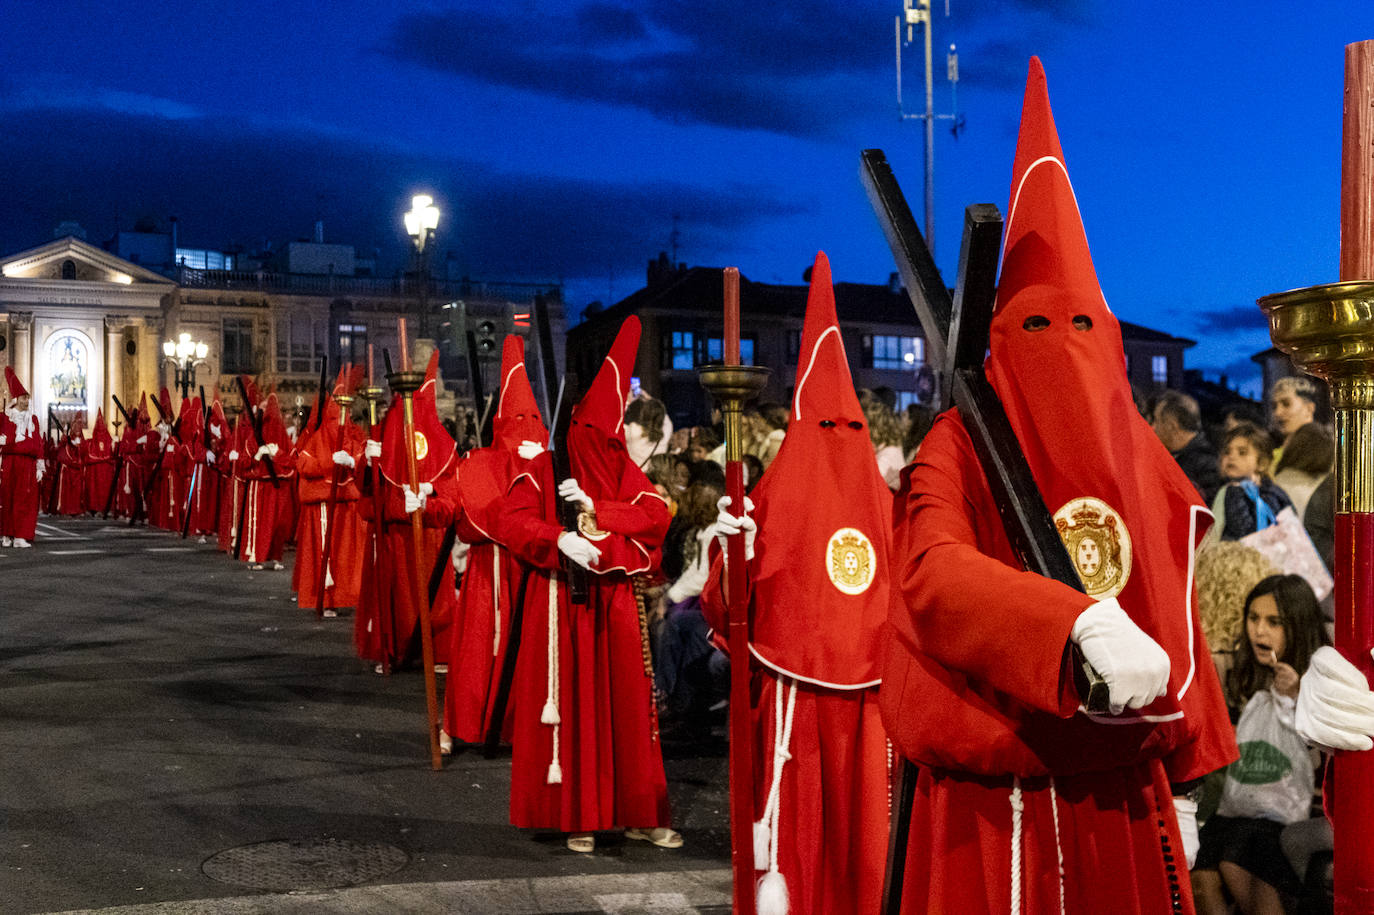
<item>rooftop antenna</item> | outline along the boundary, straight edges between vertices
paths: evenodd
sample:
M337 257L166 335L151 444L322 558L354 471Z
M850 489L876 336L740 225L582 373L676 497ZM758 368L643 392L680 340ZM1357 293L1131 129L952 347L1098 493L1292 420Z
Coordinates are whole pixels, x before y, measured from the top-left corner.
M924 165L925 221L923 228L927 245L933 258L935 249L934 212L934 121L949 119L955 139L964 125L964 118L957 114L958 57L955 45L951 43L947 58L947 77L952 87L952 109L950 114L936 114L934 108L931 0L903 0L903 14L895 18L896 75L898 112L901 120L923 120L925 129L925 161ZM902 46L914 40L914 27L922 26L924 49L925 107L923 112L909 114L904 107L902 89ZM944 0L944 16L949 17L949 0ZM906 28L905 43L902 34L903 24Z

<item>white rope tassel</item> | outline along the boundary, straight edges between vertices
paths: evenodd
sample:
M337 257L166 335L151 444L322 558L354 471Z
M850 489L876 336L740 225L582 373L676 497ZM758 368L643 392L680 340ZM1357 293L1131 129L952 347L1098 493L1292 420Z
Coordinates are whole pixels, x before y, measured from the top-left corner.
M559 680L559 657L557 635L557 615L558 611L557 590L557 572L551 572L549 581L548 664L548 689L545 706L541 718L541 723L553 726L552 756L546 780L547 784L562 784L562 772L559 758L560 752L560 737L561 723L556 699Z
M1063 854L1061 842L1057 804L1057 795L1054 780L1051 775L1049 782L1049 791L1054 829L1056 846L1058 873L1058 884L1061 915L1066 912L1065 901L1065 890L1064 879L1065 875Z
M493 658L500 656L499 648L501 634L500 591L501 577L500 546L493 542L493 616L494 624L493 647Z
M768 846L767 871L758 883L756 901L757 915L786 915L789 908L789 895L785 877L779 872L778 861L780 826L780 794L782 774L786 763L792 758L789 750L797 687L796 682L780 677L775 694L775 738L773 772L764 820L767 825ZM781 692L787 690L786 710L783 714Z
M335 583L332 575L332 571L328 556L326 551L328 519L326 504L320 502L320 537L321 549L324 554L325 576L324 588L333 587Z
M1014 776L1010 800L1012 812L1012 822L1010 876L1010 915L1020 915L1021 910L1022 854L1021 850L1023 802L1021 784L1019 778Z

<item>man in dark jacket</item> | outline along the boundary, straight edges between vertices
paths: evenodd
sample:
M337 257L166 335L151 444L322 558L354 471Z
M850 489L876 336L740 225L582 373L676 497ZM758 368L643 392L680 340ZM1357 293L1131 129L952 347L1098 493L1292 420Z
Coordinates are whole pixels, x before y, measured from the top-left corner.
M1176 390L1166 390L1157 399L1150 417L1153 430L1197 489L1206 503L1210 505L1222 483L1218 465L1218 454L1202 430L1201 417L1197 402L1191 397Z

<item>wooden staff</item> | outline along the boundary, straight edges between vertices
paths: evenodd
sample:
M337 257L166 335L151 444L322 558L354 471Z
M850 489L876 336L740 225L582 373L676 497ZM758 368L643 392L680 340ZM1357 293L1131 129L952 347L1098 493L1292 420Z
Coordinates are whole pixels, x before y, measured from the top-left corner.
M372 582L374 605L378 610L377 626L379 639L386 648L381 654L381 666L383 675L389 675L391 671L389 653L392 635L390 615L379 612L386 587L375 573L376 561L380 551L380 530L383 523L384 502L379 468L369 457L364 479L364 484L372 504L372 522L369 526L369 541L374 571ZM376 407L384 391L375 384L373 344L368 343L367 385L358 393L368 402L368 440L381 441Z
M751 915L755 912L754 809L754 767L751 732L748 572L743 536L727 538L725 590L727 637L731 660L729 715L729 735L731 850L733 877L733 913ZM740 365L739 274L736 267L724 269L724 365L704 367L697 372L702 383L722 407L725 432L726 466L726 493L730 498L730 512L741 517L745 512L742 428L742 403L764 387L768 373L766 369Z
M345 468L333 464L333 471L328 499L323 509L325 516L325 537L319 564L319 590L317 610L317 618L323 618L326 598L326 578L328 574L334 540L336 511L341 480ZM346 426L349 418L349 410L354 399L349 393L338 393L333 396L339 407L338 436L338 447L341 451L344 446ZM324 414L322 405L319 414Z
M420 561L423 554L424 537L421 510L417 508L410 516L413 551L410 581L415 603L419 610L428 720L431 766L436 771L442 769L442 756L439 743L439 716L434 664L433 639L427 590L423 579ZM407 474L410 490L419 492L419 478L416 454L413 395L425 382L425 373L411 371L406 335L405 318L398 318L398 332L402 363L402 370L388 375L389 387L402 395L404 444Z

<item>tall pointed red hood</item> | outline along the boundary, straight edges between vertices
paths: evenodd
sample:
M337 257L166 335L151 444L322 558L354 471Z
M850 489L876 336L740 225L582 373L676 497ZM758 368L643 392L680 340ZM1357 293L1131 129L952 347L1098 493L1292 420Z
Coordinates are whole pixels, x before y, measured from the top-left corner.
M418 483L432 483L451 469L457 455L457 445L439 420L436 398L438 359L438 350L431 354L424 383L413 395L414 444L417 461ZM396 394L384 420L381 465L382 472L389 481L397 485L409 485L404 430L404 409L401 394Z
M631 379L636 361L641 329L638 317L632 315L624 321L598 373L573 411L572 420L576 423L597 428L607 435L624 441L623 416L629 393Z
M761 662L787 675L835 688L862 688L879 682L878 635L888 610L888 566L892 521L892 496L878 469L868 430L854 388L837 320L829 263L823 252L814 263L798 362L791 421L778 453L752 493L759 533L751 574L756 595L751 648Z
M517 334L509 334L504 339L499 399L493 422L493 445L514 453L522 441L535 441L545 445L548 436L528 377L524 355L524 339Z
M29 396L29 392L24 386L13 369L13 368L7 365L4 373L10 399Z
M1180 699L1196 681L1197 664L1207 664L1207 654L1192 642L1191 566L1194 549L1210 520L1190 483L1137 411L1126 375L1119 323L1107 305L1098 283L1049 105L1044 72L1037 58L1031 61L1011 186L1001 275L991 330L987 372L1089 595L1101 599L1116 597L1129 616L1169 652L1172 668L1169 693L1138 714L1158 721L1181 717Z

